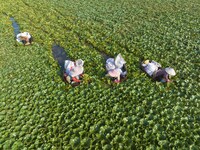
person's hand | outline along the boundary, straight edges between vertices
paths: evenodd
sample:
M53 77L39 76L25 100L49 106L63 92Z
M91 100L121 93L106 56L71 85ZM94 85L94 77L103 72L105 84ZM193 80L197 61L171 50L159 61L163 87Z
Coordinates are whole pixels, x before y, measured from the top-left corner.
M172 82L172 81L168 79L166 82Z
M113 81L116 83L120 83L120 80L116 79Z
M29 42L29 38L27 37L25 37L25 39L28 43Z
M24 45L30 45L30 43L28 42Z
M72 80L75 82L82 82L80 80L75 77L72 77Z
M110 76L108 73L105 75L106 77Z

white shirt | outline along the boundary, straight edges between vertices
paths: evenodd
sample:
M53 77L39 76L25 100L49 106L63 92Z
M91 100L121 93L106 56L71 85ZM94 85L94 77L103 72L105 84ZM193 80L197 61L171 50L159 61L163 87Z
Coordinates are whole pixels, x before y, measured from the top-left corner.
M152 76L154 72L158 70L158 67L153 63L149 63L147 64L142 64L142 66L143 66L145 71L148 75Z
M27 37L29 40L31 37L31 35L27 32L22 32L24 33L20 33L17 35L17 39L15 39L19 42L21 42L21 37Z

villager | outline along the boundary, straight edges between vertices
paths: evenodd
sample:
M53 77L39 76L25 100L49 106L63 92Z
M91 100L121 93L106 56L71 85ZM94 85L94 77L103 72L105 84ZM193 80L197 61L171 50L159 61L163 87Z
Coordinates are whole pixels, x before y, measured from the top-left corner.
M122 79L126 78L127 72L125 64L126 63L124 59L121 55L122 54L118 54L116 58L114 59L115 58L111 58L107 59L106 64L106 68L107 72L106 76L110 76L113 80L114 78L114 82L117 83L121 82L121 78Z
M65 63L64 67L65 67L64 77L65 81L66 81L71 84L80 84L81 80L83 76L84 69L83 67L84 61L80 59L79 59L74 62L70 60L66 60Z
M17 42L21 43L25 45L30 45L32 43L33 39L31 35L29 34L31 33L25 32L17 34L16 38Z
M161 65L155 61L154 60L150 61L149 60L145 60L145 61L141 63L141 67L143 71L147 73L150 77L153 76L153 75L157 70L161 68Z
M164 82L171 82L170 78L173 76L177 75L176 74L173 68L168 67L164 69L159 69L155 74L153 77L153 78L155 81Z
M160 64L153 60L149 61L150 60L146 60L142 62L141 63L141 69L146 73L153 79L156 81L161 82L170 82L170 79L171 77L176 75L176 74L173 68L168 67L163 69Z

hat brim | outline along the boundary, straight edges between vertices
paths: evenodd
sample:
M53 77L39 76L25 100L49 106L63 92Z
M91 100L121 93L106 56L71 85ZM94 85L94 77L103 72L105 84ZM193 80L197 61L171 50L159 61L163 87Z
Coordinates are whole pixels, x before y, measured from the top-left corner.
M175 76L176 74L174 70L175 69L170 68L166 68L165 71L170 75Z

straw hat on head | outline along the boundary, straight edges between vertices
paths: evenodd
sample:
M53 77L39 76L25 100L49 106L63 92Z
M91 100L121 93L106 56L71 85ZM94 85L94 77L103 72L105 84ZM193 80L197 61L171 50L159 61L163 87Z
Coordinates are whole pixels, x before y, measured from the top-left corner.
M84 62L82 59L79 59L75 61L76 66L83 66Z
M28 32L24 32L19 34L23 37L31 38L31 36Z
M26 37L27 35L27 34L23 32L24 33L20 33L20 34L22 37Z
M115 65L113 63L109 62L107 63L106 64L106 70L108 71L114 69L115 69Z
M145 60L144 63L144 64L148 64L149 62L149 60Z
M172 68L169 67L165 68L165 70L169 75L174 76L176 75L175 70Z
M115 65L114 58L110 58L106 60L106 70L108 71L114 69L115 69Z

